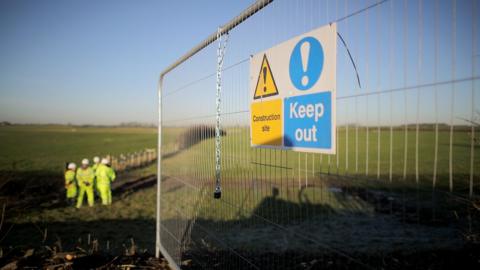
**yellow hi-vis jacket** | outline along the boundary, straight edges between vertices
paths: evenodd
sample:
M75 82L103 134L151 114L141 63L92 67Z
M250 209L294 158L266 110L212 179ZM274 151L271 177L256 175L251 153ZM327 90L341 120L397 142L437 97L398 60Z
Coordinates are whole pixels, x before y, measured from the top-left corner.
M91 167L94 173L95 173L97 169L100 164L96 163Z
M75 178L75 172L71 170L67 170L65 173L65 184L66 188L72 188L76 187Z
M85 169L79 168L77 170L77 181L79 186L82 187L93 187L94 180L95 176L94 172L92 168L89 167Z

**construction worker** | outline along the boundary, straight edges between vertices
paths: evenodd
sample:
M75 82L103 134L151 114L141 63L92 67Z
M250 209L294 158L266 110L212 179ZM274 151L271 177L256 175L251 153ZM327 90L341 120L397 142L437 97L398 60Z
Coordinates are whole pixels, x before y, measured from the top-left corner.
M100 158L97 156L96 155L93 159L94 164L93 164L92 168L95 174L96 169L97 169L100 163Z
M76 173L75 174L76 168L76 164L74 163L69 163L66 170L64 175L65 179L66 198L68 203L72 205L73 205L77 192Z
M116 176L114 170L109 167L109 159L103 158L100 165L97 168L95 175L96 175L97 187L103 205L110 205L112 201L111 187L111 183L115 180Z
M82 207L84 195L86 192L88 204L91 208L94 203L94 196L93 187L95 176L93 169L89 167L89 163L88 159L83 159L81 164L81 168L77 169L77 180L79 189L76 207L78 208Z
M94 164L93 164L92 168L94 173L94 177L95 175L96 169L97 169L100 163L100 158L97 156L96 155L93 159ZM93 185L95 194L97 196L99 196L99 194L96 182L96 178L95 177L94 181Z

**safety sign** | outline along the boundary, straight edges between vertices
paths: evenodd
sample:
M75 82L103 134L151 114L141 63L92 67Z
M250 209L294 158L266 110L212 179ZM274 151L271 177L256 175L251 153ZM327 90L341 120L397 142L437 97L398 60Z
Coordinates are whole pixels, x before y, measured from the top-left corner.
M261 67L257 81L257 85L255 90L254 99L262 98L276 95L278 94L278 90L275 83L266 55L264 55Z
M335 154L336 130L336 45L337 36L336 24L333 23L316 29L286 41L251 57L250 62L250 84L251 102L250 111L251 145L255 147L262 147L282 149L289 149L297 151Z

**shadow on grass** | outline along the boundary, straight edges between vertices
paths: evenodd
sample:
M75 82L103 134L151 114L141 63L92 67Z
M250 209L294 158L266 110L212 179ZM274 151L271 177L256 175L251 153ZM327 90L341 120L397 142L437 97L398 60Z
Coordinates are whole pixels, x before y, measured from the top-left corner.
M51 171L45 170L24 171L6 170L0 170L0 196L23 195L27 196L31 193L46 195L44 194L50 194L63 188L62 181L63 178L62 173L56 173Z
M0 172L0 209L4 203L7 210L17 212L41 210L53 209L67 205L65 198L64 179L62 174L49 171L6 171L4 170ZM113 195L127 195L141 189L152 187L156 184L156 175L151 175L140 177L130 174L127 172L122 172L117 174L117 180L112 183L112 191ZM96 200L100 199L96 193Z
M474 268L480 266L480 244L465 240L460 230L466 220L455 220L445 223L435 223L425 224L412 222L402 219L403 207L387 213L376 206L384 203L379 195L363 194L361 190L353 190L349 192L339 189L329 195L344 202L341 208L334 208L328 204L315 202L307 193L308 187L302 187L297 193L297 203L281 198L278 189L273 187L270 195L263 198L252 211L245 210L237 214L238 219L224 220L202 218L201 215L186 219L190 214L208 213L211 206L224 212L218 215L228 217L230 212L237 207L230 202L211 198L199 198L193 202L191 207L183 205L173 206L178 218L162 221L162 243L178 262L192 260L189 264L184 265L184 269L326 269L406 269L444 269L456 266L459 261L465 266ZM368 206L358 207L346 200L362 201ZM476 220L473 225L478 226L479 215L473 215ZM411 214L419 213L414 210ZM407 207L410 203L404 202ZM193 209L191 212L184 209Z
M15 214L19 214L27 209L36 209L53 206L56 207L62 205L64 196L63 177L62 175L48 170L32 171L10 171L2 170L0 173L0 206L5 206L8 212Z

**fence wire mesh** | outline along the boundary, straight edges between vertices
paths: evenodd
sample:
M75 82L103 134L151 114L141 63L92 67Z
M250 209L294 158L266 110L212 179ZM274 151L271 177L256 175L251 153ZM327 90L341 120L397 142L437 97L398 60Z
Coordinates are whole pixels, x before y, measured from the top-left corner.
M222 77L221 118L221 199L214 199L215 179L216 43L211 44L168 73L162 84L161 182L160 191L160 244L179 267L189 269L310 269L327 267L337 269L366 268L443 268L452 263L477 263L480 238L480 139L478 132L480 119L479 66L479 4L476 0L454 1L427 0L411 1L354 1L276 0L230 31ZM297 35L335 21L339 31L349 49L358 70L359 81L345 48L339 43L337 59L337 155L330 155L255 148L250 147L249 56Z

